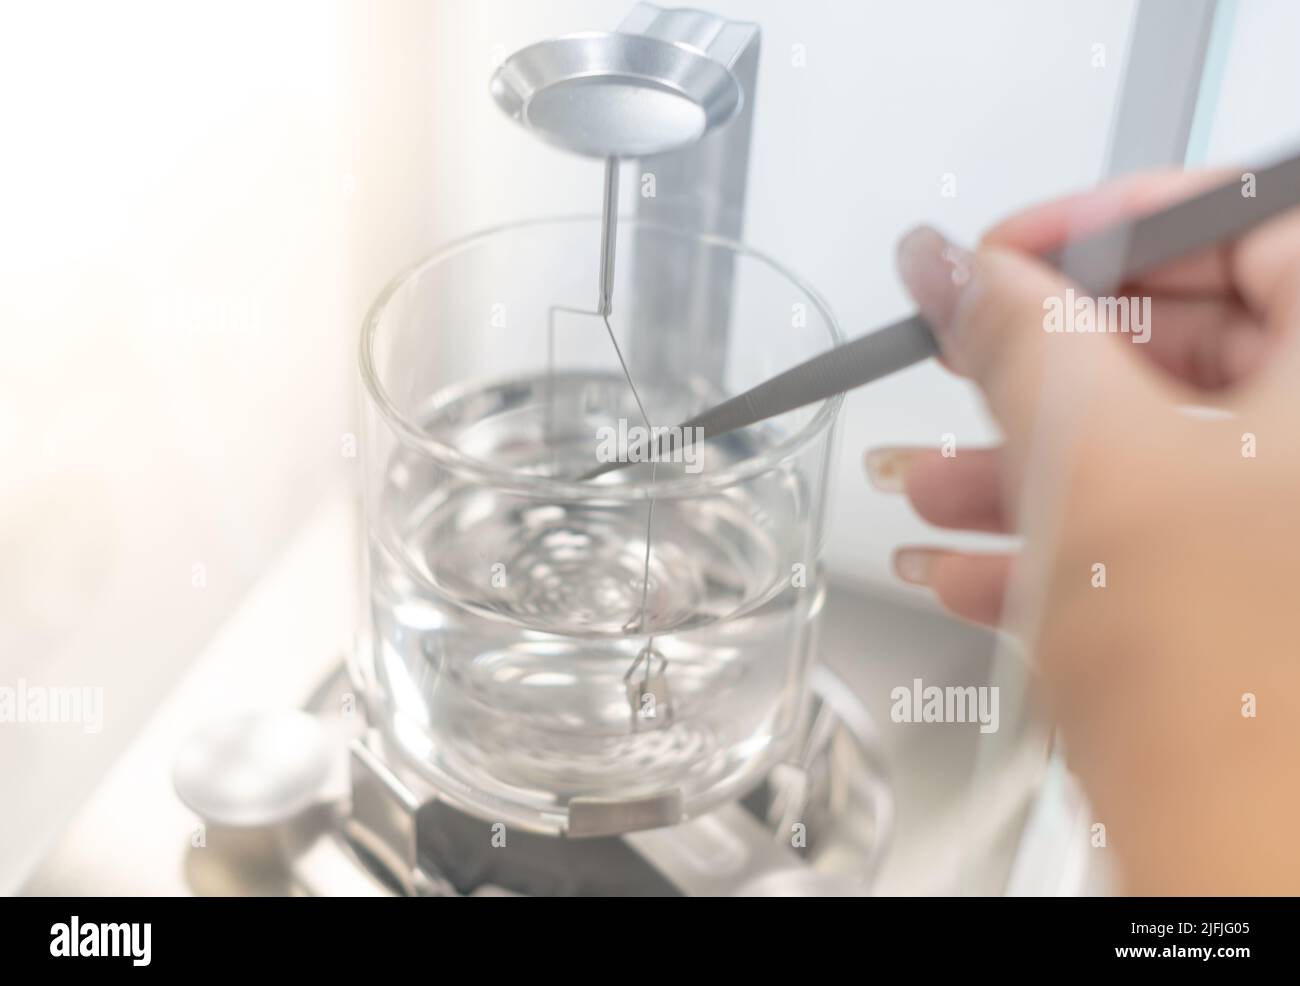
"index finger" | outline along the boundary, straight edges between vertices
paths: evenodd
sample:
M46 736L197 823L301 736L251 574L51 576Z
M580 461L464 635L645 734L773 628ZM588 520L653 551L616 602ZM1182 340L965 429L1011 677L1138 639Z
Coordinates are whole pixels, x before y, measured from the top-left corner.
M1019 212L993 226L982 238L983 243L1041 255L1067 242L1121 221L1151 213L1228 179L1234 173L1225 169L1189 172L1179 171L1154 172L1131 176L1089 191L1060 198ZM1231 246L1226 244L1206 249L1145 274L1134 283L1149 293L1229 294L1235 291Z

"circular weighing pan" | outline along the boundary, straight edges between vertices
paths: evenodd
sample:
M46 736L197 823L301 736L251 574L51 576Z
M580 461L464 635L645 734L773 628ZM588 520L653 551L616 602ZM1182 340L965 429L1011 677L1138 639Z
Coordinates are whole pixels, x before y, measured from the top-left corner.
M550 143L579 154L605 158L636 158L667 152L693 143L734 116L742 104L741 88L732 73L717 62L692 49L641 35L606 32L574 35L540 42L515 52L497 70L490 85L493 98L508 115Z

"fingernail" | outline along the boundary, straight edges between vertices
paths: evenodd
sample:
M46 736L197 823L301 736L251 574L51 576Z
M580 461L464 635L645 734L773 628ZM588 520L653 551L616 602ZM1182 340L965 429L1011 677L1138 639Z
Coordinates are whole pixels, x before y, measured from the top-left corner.
M903 282L934 331L941 336L949 334L958 300L972 277L973 258L970 252L952 244L930 226L919 226L904 236L897 247L897 265Z
M933 549L917 548L904 548L895 552L893 562L895 572L902 581L917 586L930 586L930 570L936 553Z
M890 447L869 450L865 457L865 470L870 483L876 490L887 493L903 493L906 470L919 450L915 448Z

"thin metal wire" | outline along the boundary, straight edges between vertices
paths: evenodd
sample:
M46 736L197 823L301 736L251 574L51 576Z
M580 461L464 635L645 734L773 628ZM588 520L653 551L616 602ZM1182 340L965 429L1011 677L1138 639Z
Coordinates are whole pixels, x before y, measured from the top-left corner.
M656 501L652 493L649 501L645 541L646 545L644 558L639 627L644 630L648 623L648 595L653 521ZM653 434L651 423L632 378L609 320L608 316L602 316L607 332L648 433ZM657 457L651 459L651 487L654 484L657 470ZM647 649L653 646L654 636L650 634L646 645ZM647 678L650 669L647 665Z
M558 476L559 466L557 439L558 425L555 404L556 315L561 312L600 317L603 323L647 432L653 437L653 427L631 374L611 324L618 185L618 161L612 158L605 162L602 225L600 287L596 312L555 304L548 308L547 371L547 416L545 425L547 440L551 448L551 471ZM625 680L630 679L645 655L645 682L649 681L653 673L654 635L649 630L649 590L653 532L656 500L652 492L648 503L639 613L623 627L629 634L638 630L647 632L647 641L624 675ZM651 458L651 489L657 478L658 455ZM661 673L666 672L667 661L661 657Z
M649 434L653 435L653 427L615 334L608 316L596 311L561 305L553 305L548 308L547 377L547 418L545 427L548 443L551 447L552 474L559 475L558 451L556 441L558 428L554 396L556 314L561 312L594 317L599 317L602 321L642 420ZM649 626L649 591L653 533L656 499L652 494L648 502L640 604L637 615L624 626L629 633L644 630ZM657 475L658 455L651 458L650 482L653 488ZM647 640L644 651L648 652L654 645L654 634L647 631ZM642 654L638 653L625 678L630 676L640 662ZM651 674L651 661L647 656L645 672L647 681Z

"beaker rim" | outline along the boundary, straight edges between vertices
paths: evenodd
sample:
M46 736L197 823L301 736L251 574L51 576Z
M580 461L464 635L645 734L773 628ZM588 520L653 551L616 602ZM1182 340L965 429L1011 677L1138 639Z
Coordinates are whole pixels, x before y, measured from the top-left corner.
M451 241L399 273L386 284L367 312L360 335L359 371L370 400L402 444L426 456L464 481L527 496L544 495L566 500L597 500L619 502L651 498L687 497L730 487L775 469L832 426L843 400L843 393L822 400L811 418L797 431L760 452L713 471L659 481L647 478L609 485L521 472L477 459L436 438L406 417L398 408L382 385L373 360L374 343L389 302L406 283L433 267L487 239L505 233L542 226L600 222L599 214L575 214L519 220L487 227ZM831 348L844 342L837 320L824 298L806 281L766 253L731 238L628 217L619 216L619 226L655 230L733 252L763 264L797 288L815 308L825 323Z

